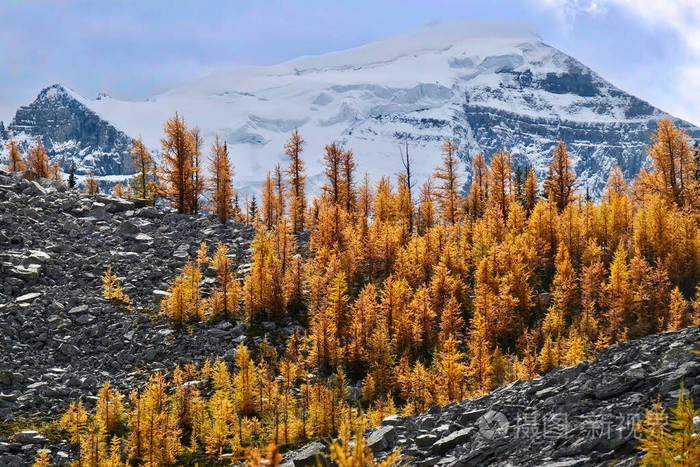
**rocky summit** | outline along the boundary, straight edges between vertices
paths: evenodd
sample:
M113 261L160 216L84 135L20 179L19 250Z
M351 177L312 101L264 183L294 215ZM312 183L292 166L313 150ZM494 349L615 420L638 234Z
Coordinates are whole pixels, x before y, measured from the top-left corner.
M21 151L26 155L30 149L36 145L36 139L40 138L51 161L59 164L63 172L68 173L74 163L76 174L87 174L92 171L96 175L122 175L134 172L130 155L133 139L107 122L86 106L85 100L64 86L57 84L42 90L34 101L27 105L20 107L6 129L0 126L0 159L7 151L6 144L11 137L18 142Z
M530 381L517 381L479 398L471 399L441 407L437 406L418 416L401 417L397 415L386 417L381 426L367 431L364 437L377 458L383 458L397 448L401 451L405 464L420 466L591 466L636 466L641 459L634 425L658 398L665 407L676 406L681 385L691 394L696 407L700 402L700 361L695 353L700 347L700 327L690 327L678 332L664 333L610 346L599 353L594 361L556 370ZM325 444L317 442L286 455L284 465L297 467L329 464L324 455L327 449Z

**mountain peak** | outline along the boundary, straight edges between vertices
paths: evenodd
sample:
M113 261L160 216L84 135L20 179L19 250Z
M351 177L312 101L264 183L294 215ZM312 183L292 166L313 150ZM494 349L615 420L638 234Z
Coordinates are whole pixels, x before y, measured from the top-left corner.
M37 97L37 100L50 99L54 99L69 96L69 90L63 85L59 83L56 83L41 90Z

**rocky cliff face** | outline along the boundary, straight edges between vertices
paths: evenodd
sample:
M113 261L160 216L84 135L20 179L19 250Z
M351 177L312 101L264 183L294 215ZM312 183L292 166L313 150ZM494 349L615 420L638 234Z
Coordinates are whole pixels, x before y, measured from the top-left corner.
M51 162L58 162L64 172L68 172L74 162L77 174L86 174L91 171L98 175L120 175L133 173L130 151L134 140L101 118L84 104L82 98L68 89L58 84L42 90L33 102L18 109L12 122L6 128L0 128L0 159L7 159L7 150L4 146L11 136L17 140L25 157L31 147L36 144L36 138L40 137L46 149Z
M666 408L676 405L681 385L693 396L696 407L700 401L700 359L692 352L700 347L700 327L691 327L678 332L655 335L611 346L603 350L594 361L556 370L530 381L517 381L482 397L431 409L416 417L389 416L380 427L368 430L365 437L377 457L382 458L397 448L401 450L408 465L425 466L591 466L637 466L641 456L638 450L634 424L658 397ZM326 450L325 444L316 442L285 456L287 466L311 466Z

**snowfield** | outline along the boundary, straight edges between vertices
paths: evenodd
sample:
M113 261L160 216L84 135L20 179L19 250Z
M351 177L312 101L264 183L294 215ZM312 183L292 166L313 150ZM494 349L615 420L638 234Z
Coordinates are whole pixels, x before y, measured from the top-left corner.
M480 151L488 156L502 146L511 151L518 165L532 164L542 179L546 175L550 152L559 139L568 144L575 159L580 187L588 186L595 194L601 190L613 161L618 161L630 179L646 161L643 149L655 121L667 114L612 86L578 61L543 43L536 35L524 32L468 27L463 24L438 24L348 50L294 60L271 66L248 66L219 68L144 101L119 101L103 94L93 101L59 85L70 97L131 138L142 136L150 150L159 151L163 123L178 111L190 126L199 126L206 142L205 155L215 134L226 140L235 168L235 184L240 188L257 190L267 172L278 163L286 165L283 146L293 129L298 128L306 141L305 160L312 192L320 188L323 146L333 140L354 151L359 169L375 178L382 174L395 175L400 169L399 146L408 141L418 178L428 176L440 162L440 147L444 138L457 137L465 172L464 181L468 184L471 158ZM699 129L685 124L692 136Z

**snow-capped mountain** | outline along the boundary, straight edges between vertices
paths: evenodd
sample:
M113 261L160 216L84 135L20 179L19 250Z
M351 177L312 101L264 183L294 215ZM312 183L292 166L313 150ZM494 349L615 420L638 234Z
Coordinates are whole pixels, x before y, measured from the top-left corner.
M399 172L399 146L408 142L417 175L428 175L440 161L440 145L445 138L456 137L464 165L465 183L469 183L470 159L480 151L488 156L500 148L510 150L518 165L532 164L543 179L556 141L563 140L572 152L580 188L588 187L594 195L602 190L613 161L617 161L630 179L646 161L645 146L658 119L669 115L645 102L618 89L578 61L543 42L533 34L473 27L462 24L430 25L399 36L344 51L297 59L277 65L219 68L142 102L122 101L103 95L93 101L57 85L43 91L32 105L20 109L7 130L24 141L25 135L51 137L53 154L64 166L73 158L84 158L82 166L104 175L128 172L128 140L142 134L150 149L159 150L163 123L178 111L190 125L197 125L209 143L217 133L227 141L235 167L237 186L256 187L277 162L285 164L283 146L291 131L297 127L306 141L305 158L312 185L319 187L323 146L334 140L353 150L360 170L375 175ZM696 140L700 140L700 129L674 118Z
M36 138L40 137L52 162L58 162L66 173L73 162L79 175L92 171L97 175L121 175L133 172L130 155L130 148L133 142L131 138L104 120L89 108L90 102L63 86L53 85L41 91L37 97L31 104L19 108L4 134L0 134L0 144L3 144L3 156L7 159L7 150L4 146L5 141L11 136L17 140L22 151L26 155L30 148L36 145Z

